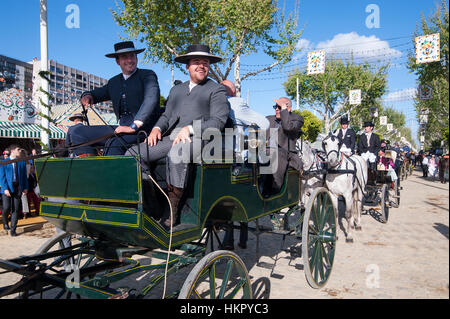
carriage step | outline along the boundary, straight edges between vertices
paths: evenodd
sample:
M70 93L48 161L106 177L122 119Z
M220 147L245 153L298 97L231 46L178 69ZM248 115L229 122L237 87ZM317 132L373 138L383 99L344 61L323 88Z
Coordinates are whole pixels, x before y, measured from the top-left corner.
M274 269L272 268L276 265L275 264L271 264L266 262L259 262L255 265L258 267L268 269Z
M400 198L400 196L396 195L392 195L389 197L396 198Z
M268 232L274 234L287 235L289 234L293 231L291 230L273 230L271 231Z

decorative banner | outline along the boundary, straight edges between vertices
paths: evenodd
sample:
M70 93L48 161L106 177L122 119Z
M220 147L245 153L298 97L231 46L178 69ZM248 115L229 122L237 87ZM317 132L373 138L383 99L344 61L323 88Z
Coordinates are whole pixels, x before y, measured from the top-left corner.
M392 123L388 123L387 126L387 131L392 131L393 129L393 124Z
M370 114L373 117L378 117L378 111L377 107L371 107L369 108Z
M432 87L428 85L421 85L420 87L419 85L418 91L419 95L419 99L424 100L428 100L432 98Z
M397 137L401 137L401 132L398 132L397 135Z
M426 124L428 121L428 115L424 114L420 114L419 117L419 123L422 125Z
M425 136L423 135L421 136L420 137L420 142L423 142L421 143L425 142Z
M406 142L406 138L405 137L401 137L401 142L404 143Z
M350 90L349 93L349 104L352 105L360 105L361 103L361 90L359 89L355 89L357 90Z
M14 89L10 89L6 91L0 92L0 121L7 122L32 123L40 122L40 118L37 113L38 111L31 102L25 99L25 95L22 90Z
M380 125L387 125L387 116L381 116L380 119Z
M320 74L324 73L325 69L325 50L319 50L321 51L316 51L310 52L308 53L307 62L308 60L307 67L307 73L308 75L315 74Z
M416 64L420 64L424 63L440 61L440 33L428 35L416 37Z

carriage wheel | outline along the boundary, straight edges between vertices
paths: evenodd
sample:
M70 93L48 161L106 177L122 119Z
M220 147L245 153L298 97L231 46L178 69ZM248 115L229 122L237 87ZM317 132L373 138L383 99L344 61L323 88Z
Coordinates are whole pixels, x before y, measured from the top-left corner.
M334 260L335 254L337 236L336 217L336 210L327 189L322 187L315 190L311 196L306 208L303 221L302 234L302 253L304 261L304 269L306 278L309 285L313 288L320 288L324 286L330 277Z
M91 265L97 261L94 250L91 254L86 252L74 255L72 258L63 260L49 270L49 274L55 274L67 272L72 274L75 271ZM45 287L45 291L28 291L20 294L20 298L27 298L30 296L36 296L42 299L47 299L52 298L57 299L64 298L68 299L75 298L79 299L80 295L76 294L72 294L72 292L60 287L53 286L55 287ZM40 255L66 248L69 241L67 239L70 234L71 233L63 232L55 235L48 240L37 250L36 255ZM50 260L43 260L44 263L50 263L59 257L55 257ZM78 244L80 240L71 239L71 244Z
M400 204L400 193L399 180L398 178L393 182L394 186L393 187L389 187L389 193L390 203L393 207L398 208Z
M381 212L380 221L383 223L387 223L389 216L389 193L388 186L387 184L383 184L381 191L381 196L380 200Z
M189 274L183 285L178 298L181 299L252 299L252 290L248 272L245 265L238 255L231 251L219 250L210 253L202 258L195 266Z

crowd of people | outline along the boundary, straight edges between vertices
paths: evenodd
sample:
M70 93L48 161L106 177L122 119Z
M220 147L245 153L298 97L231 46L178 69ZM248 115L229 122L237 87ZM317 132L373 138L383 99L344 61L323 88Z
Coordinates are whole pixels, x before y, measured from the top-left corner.
M423 177L434 181L438 179L442 183L446 183L449 179L449 154L443 155L438 154L431 152L427 153L421 153L416 159L416 166L418 162L421 167L423 173Z
M40 201L36 176L34 169L33 162L25 159L28 155L26 150L16 144L12 144L3 151L3 161L18 160L6 165L0 166L0 187L2 203L1 208L3 226L4 230L9 231L11 236L17 236L16 231L18 220L21 214L25 218L38 215ZM31 154L36 155L36 149L33 149Z

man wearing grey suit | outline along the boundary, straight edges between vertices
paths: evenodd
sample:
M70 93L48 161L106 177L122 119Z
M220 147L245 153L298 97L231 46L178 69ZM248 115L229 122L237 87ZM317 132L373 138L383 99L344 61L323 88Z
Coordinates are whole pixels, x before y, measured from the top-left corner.
M167 157L166 172L168 188L168 195L173 210L172 226L176 221L178 214L178 204L186 186L188 171L188 165L201 154L201 137L204 130L213 128L220 132L224 129L230 110L229 104L226 97L226 91L223 86L208 78L210 64L221 61L221 58L210 54L208 46L196 44L188 47L186 55L176 56L175 61L185 64L190 77L189 81L173 86L169 94L165 110L155 125L148 138L149 152L145 152L145 142L128 150L126 154L135 154L140 147L143 164L143 169L149 163ZM163 216L161 221L163 226L171 227L169 216ZM200 129L197 129L197 124L201 124Z
M133 42L127 41L114 44L115 52L106 54L106 57L114 58L123 72L111 78L106 85L91 91L84 92L81 97L81 102L84 107L88 107L93 104L109 100L112 101L114 111L120 126L98 125L77 127L73 132L74 139L72 144L79 144L114 133L116 134L107 141L101 141L95 144L78 149L74 149L73 153L78 156L95 155L95 147L104 147L104 155L123 155L131 143L136 145L138 131L143 130L149 133L159 116L160 91L156 74L151 70L137 68L137 54L143 52L145 49L135 49Z

